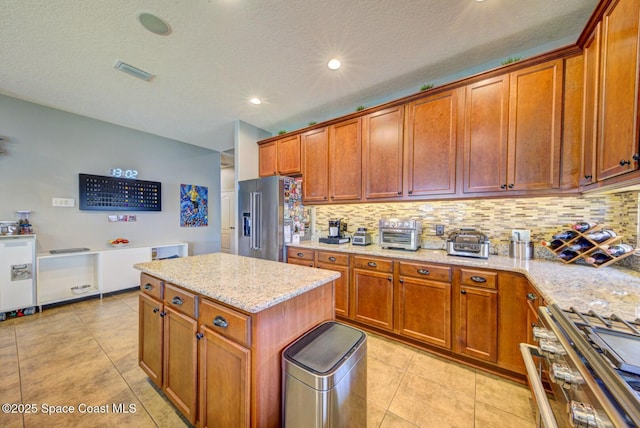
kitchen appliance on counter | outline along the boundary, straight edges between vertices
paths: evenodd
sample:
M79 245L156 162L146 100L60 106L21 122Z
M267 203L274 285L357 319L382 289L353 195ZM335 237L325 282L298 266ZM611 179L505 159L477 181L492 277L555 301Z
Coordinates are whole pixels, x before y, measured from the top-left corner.
M582 313L573 308L564 311L555 304L538 308L541 327L533 327L533 336L538 343L538 347L528 344L520 345L530 384L538 409L538 420L545 427L569 426L592 427L640 427L640 320L626 321L613 314L608 319L591 309L588 313ZM541 378L541 372L548 372L555 402L548 400Z
M461 256L477 258L488 258L489 254L489 238L483 233L474 229L468 228L461 228L450 233L446 242L447 255Z
M329 233L327 237L320 238L319 241L323 243L332 244L341 244L348 243L351 239L346 235L347 231L347 223L339 219L331 219L328 221L329 229Z
M367 232L367 228L359 227L353 235L352 240L352 245L356 245L363 246L370 245L372 242L371 234Z
M379 219L379 244L381 248L400 249L415 251L420 248L420 242L422 230L422 219L395 219Z
M302 180L288 177L274 176L263 178L243 181L239 182L238 205L239 209L238 254L245 256L277 261L286 261L286 243L310 239L309 227L310 223L310 216L307 208L302 205Z

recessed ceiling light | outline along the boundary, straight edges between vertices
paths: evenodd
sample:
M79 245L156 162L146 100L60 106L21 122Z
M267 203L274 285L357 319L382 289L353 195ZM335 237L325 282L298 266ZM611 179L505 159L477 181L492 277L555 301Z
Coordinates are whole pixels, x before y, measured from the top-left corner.
M261 104L261 100L259 98L255 97L251 99L250 98L250 102L255 105L257 105Z
M171 32L171 28L167 22L156 16L148 12L142 12L138 14L138 20L142 26L151 32L158 35L169 35Z
M337 59L334 58L329 61L327 65L329 69L335 70L339 69L341 65L341 62Z

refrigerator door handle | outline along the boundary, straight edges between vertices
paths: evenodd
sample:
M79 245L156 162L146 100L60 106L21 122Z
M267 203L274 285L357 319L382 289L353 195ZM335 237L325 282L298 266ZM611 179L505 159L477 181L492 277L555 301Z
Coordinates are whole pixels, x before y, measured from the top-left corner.
M252 223L251 246L252 249L261 249L261 233L262 211L262 193L258 192L251 192L251 219Z

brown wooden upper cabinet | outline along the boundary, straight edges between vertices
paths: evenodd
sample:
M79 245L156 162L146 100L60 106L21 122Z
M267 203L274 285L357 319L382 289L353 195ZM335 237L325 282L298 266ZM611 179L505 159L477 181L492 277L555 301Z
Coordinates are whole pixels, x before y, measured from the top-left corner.
M300 135L293 135L274 141L259 146L259 177L278 175L299 175L301 172L301 148Z
M397 198L402 196L403 188L403 126L404 106L401 105L374 112L363 117L363 167L365 199Z
M304 181L303 190L303 201L307 203L317 203L359 201L362 196L362 155L361 132L361 118L356 118L338 123L325 128L312 130L302 134L302 173Z
M458 139L458 127L462 122L458 115L465 110L459 106L460 101L464 99L464 93L460 96L461 89L455 89L409 103L406 110L405 140L406 174L406 195L411 197L440 194L451 194L456 192L456 151Z
M598 101L600 66L601 25L598 23L594 30L586 42L583 49L583 106L582 129L582 154L579 181L579 185L587 185L596 181L596 152L598 124Z
M601 24L601 38L599 103L600 101L597 146L597 180L602 180L635 170L638 166L638 56L640 13L640 0L613 0L605 12Z

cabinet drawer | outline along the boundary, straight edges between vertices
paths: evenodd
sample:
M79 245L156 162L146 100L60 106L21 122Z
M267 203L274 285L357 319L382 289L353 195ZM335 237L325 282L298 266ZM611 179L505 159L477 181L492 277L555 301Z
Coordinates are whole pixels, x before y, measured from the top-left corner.
M497 288L497 273L478 270L461 269L461 276L460 281L461 285L471 286L484 288L495 289Z
M449 267L427 264L410 263L402 262L400 264L400 275L423 279L446 282L451 282L451 268Z
M200 324L206 326L212 330L247 347L251 346L250 345L251 318L248 316L232 309L205 299L202 299L200 309L200 316L199 320Z
M344 253L326 252L318 252L318 262L321 263L333 264L347 266L349 262L349 254Z
M163 300L164 281L144 273L143 272L140 276L141 291L150 296L155 298L159 300Z
M197 296L194 294L170 284L165 284L165 296L164 298L165 304L193 318L197 318Z
M293 258L311 261L314 261L315 255L315 250L296 248L288 248L288 256L289 258Z
M363 257L355 256L353 263L354 268L371 270L381 272L386 272L391 273L393 270L393 261L388 259L384 259L371 257Z

